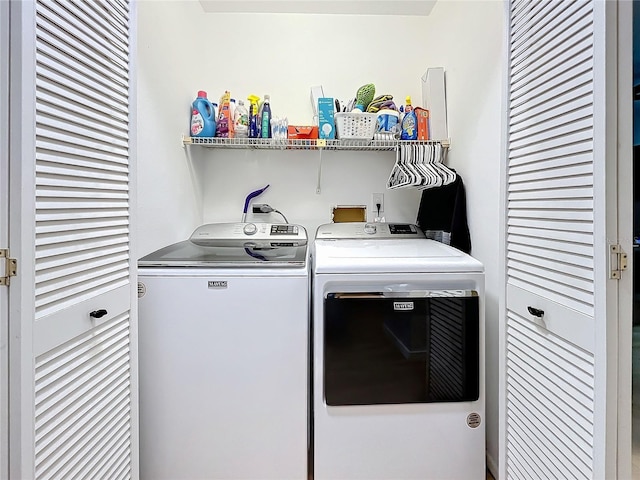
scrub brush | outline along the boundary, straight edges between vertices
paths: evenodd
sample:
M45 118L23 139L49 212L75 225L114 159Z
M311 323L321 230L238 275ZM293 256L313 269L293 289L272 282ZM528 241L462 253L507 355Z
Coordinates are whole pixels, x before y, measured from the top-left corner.
M357 108L364 112L374 98L375 94L375 84L367 84L362 86L357 90L356 97L356 108Z

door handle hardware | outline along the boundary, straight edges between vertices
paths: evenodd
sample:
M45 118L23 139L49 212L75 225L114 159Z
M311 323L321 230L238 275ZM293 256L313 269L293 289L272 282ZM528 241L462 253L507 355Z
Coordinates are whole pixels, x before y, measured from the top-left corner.
M103 309L99 309L101 310L96 310L89 313L89 315L90 317L98 319L102 317L108 313L107 310Z
M540 309L535 308L531 306L528 306L527 309L530 314L537 317L542 318L544 314L544 311Z

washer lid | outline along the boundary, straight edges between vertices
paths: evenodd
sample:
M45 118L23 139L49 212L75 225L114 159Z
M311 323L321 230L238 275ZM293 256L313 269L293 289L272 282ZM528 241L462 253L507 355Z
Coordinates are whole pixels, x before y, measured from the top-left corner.
M304 227L292 224L246 223L229 223L207 224L199 227L194 231L189 240L180 242L163 248L138 260L138 266L167 267L297 267L306 265L307 249L307 236Z
M270 268L285 267L298 267L306 265L307 246L285 247L270 248L256 247L250 244L230 246L205 246L197 245L187 240L165 247L142 258L138 262L138 266L167 267L223 267L227 268L240 267L266 267Z
M483 265L477 260L463 252L452 247L430 239L405 239L400 241L385 239L343 239L317 239L314 243L313 261L315 273L346 273L350 274L365 273L439 273L462 272L484 272Z

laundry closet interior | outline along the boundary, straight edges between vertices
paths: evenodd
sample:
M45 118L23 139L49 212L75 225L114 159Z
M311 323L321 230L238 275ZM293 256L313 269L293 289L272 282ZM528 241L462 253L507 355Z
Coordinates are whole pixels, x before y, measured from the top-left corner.
M465 180L473 256L485 264L486 286L486 404L487 462L496 466L498 459L498 359L497 355L498 285L497 243L500 179L501 98L504 12L501 2L401 2L390 12L378 2L343 2L342 7L330 1L309 6L303 1L292 14L285 2L246 6L247 11L226 13L231 7L220 2L140 2L138 6L138 148L138 248L140 257L167 245L184 240L201 224L240 221L246 195L269 184L269 188L254 202L267 203L284 214L289 223L303 225L311 242L319 225L331 222L332 208L338 205L366 205L368 222L375 218L372 193L384 193L384 217L387 222L415 224L421 195L417 188L386 189L395 158L394 151L235 149L184 146L181 136L189 134L189 106L200 89L214 102L228 89L236 100L269 94L273 116L286 117L290 125L310 125L314 121L309 88L321 84L326 96L349 99L361 84L374 83L378 94L391 93L398 105L409 95L417 106L422 100L422 77L429 66L445 68L448 133L450 144L446 162ZM248 216L248 221L280 222L283 218L274 212L265 217ZM268 11L259 14L250 9L263 8ZM243 2L235 2L236 9L244 9Z

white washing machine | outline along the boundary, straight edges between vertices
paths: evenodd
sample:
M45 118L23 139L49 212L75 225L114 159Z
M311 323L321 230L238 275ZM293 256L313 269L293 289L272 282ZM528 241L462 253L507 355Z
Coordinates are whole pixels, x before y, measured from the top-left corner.
M236 223L205 225L197 229L189 240L170 245L139 260L140 466L141 479L236 479L306 479L308 448L309 280L306 230L300 225Z
M313 472L315 480L438 479L480 480L485 478L484 371L484 276L482 264L463 252L426 238L416 226L408 224L364 223L335 223L318 227L312 254L313 389Z

